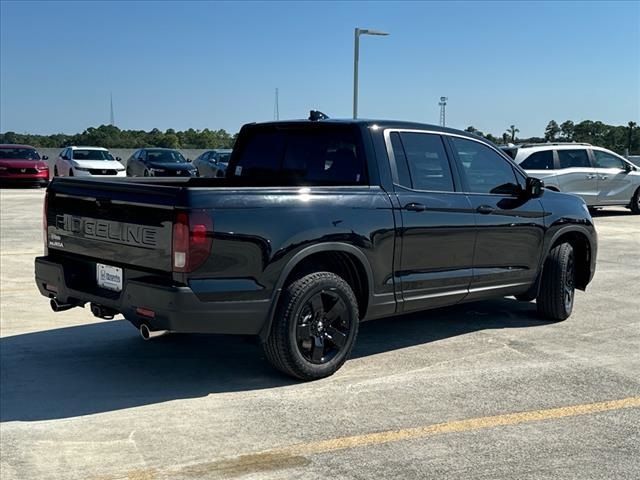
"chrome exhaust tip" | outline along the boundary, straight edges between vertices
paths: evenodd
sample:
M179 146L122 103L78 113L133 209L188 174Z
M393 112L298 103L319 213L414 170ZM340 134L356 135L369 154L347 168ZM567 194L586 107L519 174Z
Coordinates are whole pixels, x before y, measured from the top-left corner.
M60 312L68 310L77 306L77 305L73 304L69 304L61 303L55 298L50 299L50 306L53 312Z
M148 325L143 323L139 329L142 339L146 341L163 336L171 332L168 330L153 330L153 331L149 329Z

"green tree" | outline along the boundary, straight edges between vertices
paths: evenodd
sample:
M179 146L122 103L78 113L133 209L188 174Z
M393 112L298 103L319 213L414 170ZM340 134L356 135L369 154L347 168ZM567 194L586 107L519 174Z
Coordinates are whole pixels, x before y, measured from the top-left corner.
M630 155L632 146L633 131L637 126L636 122L630 121L628 124L628 134L627 147L627 151Z
M561 130L556 121L555 120L551 120L545 129L545 133L544 136L547 141L554 141Z
M507 132L510 136L512 144L513 143L515 143L516 139L516 133L520 132L519 131L514 125L511 125L507 131Z
M560 125L560 129L562 134L562 137L567 141L571 141L573 140L574 130L574 122L570 120L567 120Z

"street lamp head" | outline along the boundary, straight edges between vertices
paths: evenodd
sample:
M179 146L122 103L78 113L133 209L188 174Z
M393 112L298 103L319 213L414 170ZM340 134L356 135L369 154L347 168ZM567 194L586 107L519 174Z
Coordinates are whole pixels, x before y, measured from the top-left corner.
M358 28L355 30L359 33L358 34L365 35L386 36L390 35L389 34L389 33L381 31L368 29L362 29Z

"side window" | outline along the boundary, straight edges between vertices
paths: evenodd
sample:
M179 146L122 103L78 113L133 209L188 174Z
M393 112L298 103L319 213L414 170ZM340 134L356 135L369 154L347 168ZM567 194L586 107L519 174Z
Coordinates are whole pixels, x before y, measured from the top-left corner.
M586 149L581 149L577 150L559 150L557 151L559 159L559 166L561 169L568 168L587 168L591 167Z
M138 154L138 159L142 161L144 161L146 158L146 151L144 150L140 150Z
M594 152L596 167L601 168L610 168L625 169L625 165L622 160L612 155L602 151L594 150Z
M399 184L412 189L411 179L404 149L398 132L392 132L390 136L391 144L397 168Z
M554 169L553 152L552 150L548 150L544 151L539 151L532 154L528 157L522 162L520 164L521 167L526 170L550 170Z
M455 190L450 166L441 137L434 134L401 132L400 137L409 168L413 188L419 190L451 192Z
M513 169L509 162L490 148L482 143L452 136L452 144L459 157L471 193L514 195L521 190Z

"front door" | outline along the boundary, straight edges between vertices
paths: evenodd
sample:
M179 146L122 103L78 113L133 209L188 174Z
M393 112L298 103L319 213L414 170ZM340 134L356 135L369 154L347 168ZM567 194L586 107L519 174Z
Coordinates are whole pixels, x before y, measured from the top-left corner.
M473 272L472 266L475 235L475 218L466 195L461 192L450 163L443 140L438 134L415 131L400 131L391 133L388 137L388 145L392 150L392 164L396 166L396 194L401 210L400 243L400 265L395 272L396 280L400 283L402 292L401 311L407 312L454 304L466 297Z
M476 217L477 230L473 266L474 271L468 299L477 299L504 294L520 293L533 283L538 272L545 230L542 203L537 199L528 199L523 195L525 176L515 169L512 164L494 149L481 142L465 138L452 136L449 140L462 175L463 184Z
M598 203L599 183L598 176L590 161L588 153L584 147L579 149L557 149L558 160L557 181L559 189L563 192L576 194L583 198L587 205L594 205Z
M628 204L633 196L638 185L640 185L640 179L636 174L626 170L625 166L626 162L619 158L606 152L598 150L591 150L594 156L595 172L598 176L599 188L598 202L600 205L615 204Z

